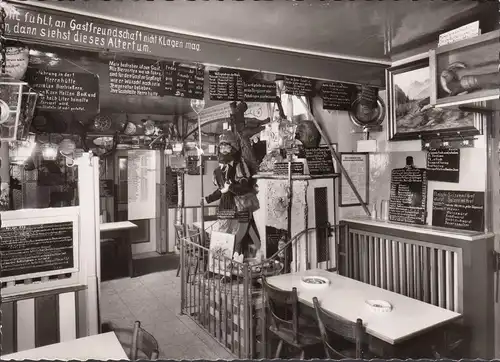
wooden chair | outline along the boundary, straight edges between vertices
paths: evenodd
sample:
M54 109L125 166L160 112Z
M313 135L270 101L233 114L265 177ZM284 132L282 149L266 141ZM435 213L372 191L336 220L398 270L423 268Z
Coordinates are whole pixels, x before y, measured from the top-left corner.
M134 324L134 328L133 330L130 357L133 361L140 359L144 359L140 356L138 358L138 352L140 351L147 356L149 360L154 360L158 359L159 353L159 349L157 340L149 333L141 327L140 321L136 321Z
M354 323L329 313L324 310L320 305L318 299L314 296L313 301L318 325L325 352L326 358L331 359L350 359L354 358L358 359L369 358L364 348L365 344L367 340L366 333L362 320L358 318L356 322ZM339 347L332 346L332 337L338 337L337 343ZM346 346L345 342L349 342ZM333 336L328 333L329 331Z
M182 239L186 237L185 230L185 225L183 224L176 224L174 225L176 236L176 243L175 243L177 250L180 250L180 243ZM181 265L179 260L179 265L177 271L176 276L179 277Z
M296 287L291 291L283 291L275 288L267 283L266 277L262 277L262 279L267 307L271 316L271 324L269 327L270 332L277 337L279 341L275 354L275 358L280 358L281 353L284 343L295 348L300 351L300 359L305 359L305 351L321 345L322 341L317 332L317 328L312 321L308 324L306 319L300 318L299 311L299 304Z

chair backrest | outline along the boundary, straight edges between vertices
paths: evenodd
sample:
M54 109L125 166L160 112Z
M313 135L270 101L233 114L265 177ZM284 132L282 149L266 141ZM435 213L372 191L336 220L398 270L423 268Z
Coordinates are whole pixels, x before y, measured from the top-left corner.
M356 358L359 359L363 358L363 348L366 341L366 332L362 320L358 318L355 323L329 313L320 306L318 299L314 296L313 300L317 321L322 341L325 349L326 358L339 358L343 359L352 357L345 356L331 345L328 332L332 333L356 345Z
M186 237L185 226L184 224L175 224L174 226L176 234L176 246L179 250L180 246L180 240L185 238Z
M131 360L144 359L140 357L138 359L138 350L145 354L149 360L154 360L158 359L159 351L158 343L156 339L149 333L141 327L141 323L137 320L134 324L130 356Z
M292 291L284 291L271 286L267 281L266 277L262 276L262 280L266 303L271 315L271 324L278 330L282 325L292 329L295 341L298 341L299 322L299 304L298 300L297 289L293 287Z

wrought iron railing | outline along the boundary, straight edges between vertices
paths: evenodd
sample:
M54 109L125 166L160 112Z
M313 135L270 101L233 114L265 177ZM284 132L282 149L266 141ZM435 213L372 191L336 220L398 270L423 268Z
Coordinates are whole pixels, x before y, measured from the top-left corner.
M292 260L293 250L296 246L298 240L306 233L314 230L329 231L332 226L326 225L320 228L309 228L297 234L270 257L258 263L246 262L239 262L232 259L232 255L225 255L209 250L208 245L200 245L200 233L188 232L194 230L189 227L185 237L180 237L179 244L181 255L181 312L191 318L214 338L238 358L264 358L263 345L264 301L260 282L261 276L270 276L285 273L297 267L297 258Z

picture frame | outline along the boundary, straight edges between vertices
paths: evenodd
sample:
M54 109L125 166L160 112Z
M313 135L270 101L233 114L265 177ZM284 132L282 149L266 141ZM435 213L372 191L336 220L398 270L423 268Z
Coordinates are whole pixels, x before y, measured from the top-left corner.
M427 56L426 58L399 65L386 70L386 77L388 108L388 125L387 129L389 141L397 141L421 139L429 139L477 135L483 133L484 116L476 113L462 111L458 109L433 107L431 94L436 81L436 75L432 73L430 61Z
M340 154L340 160L342 165L346 171L363 200L365 205L369 203L369 153L363 152L345 152ZM342 207L361 206L356 196L346 180L345 176L341 173L339 180L339 206Z

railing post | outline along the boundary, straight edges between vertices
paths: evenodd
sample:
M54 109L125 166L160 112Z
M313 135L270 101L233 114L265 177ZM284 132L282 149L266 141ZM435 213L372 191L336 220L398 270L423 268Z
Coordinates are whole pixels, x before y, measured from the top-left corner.
M185 257L185 240L182 238L180 238L180 260L181 282L181 303L180 314L183 315L184 313L186 300L185 299L186 286L185 284L186 278L185 271L186 273L185 262L186 262Z
M246 358L252 358L251 353L252 347L251 349L250 344L254 342L250 338L251 334L249 333L250 323L252 322L250 317L252 308L251 304L252 302L251 297L251 293L249 293L250 284L249 281L249 266L246 262L243 265L243 290L244 326L244 330L245 352Z

